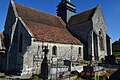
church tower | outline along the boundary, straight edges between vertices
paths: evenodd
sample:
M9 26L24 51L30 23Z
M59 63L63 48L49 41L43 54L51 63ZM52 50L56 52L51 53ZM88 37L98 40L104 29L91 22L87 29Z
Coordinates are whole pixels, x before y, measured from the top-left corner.
M60 16L65 22L66 24L68 22L71 16L75 15L76 11L76 6L70 1L72 0L60 0L62 1L58 4L57 9L57 16Z

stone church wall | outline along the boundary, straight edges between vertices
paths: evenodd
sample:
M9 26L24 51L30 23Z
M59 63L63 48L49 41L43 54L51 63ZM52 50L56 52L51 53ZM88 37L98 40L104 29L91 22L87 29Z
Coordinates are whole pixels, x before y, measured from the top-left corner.
M10 39L12 30L12 27L15 22L16 18L12 4L11 2L8 9L7 17L6 15L6 20L3 33L4 33L5 40L5 44L6 48L8 48L10 43Z
M13 28L13 25L15 22L16 21L16 15L15 15L13 4L10 2L9 8L8 8L8 13L7 13L6 22L5 23L3 34L5 38L5 47L8 49L10 46L13 47L12 45L10 45L11 35L12 34L12 28ZM7 58L5 58L5 62L4 62L6 66L3 66L5 68L5 70L7 70L8 71L8 65L10 65L9 68L11 68L14 69L14 64L13 61L15 61L15 57L12 57L16 55L14 53L11 53L11 50L9 50L10 54L9 53L7 53L8 56L7 56ZM18 48L14 47L14 51L17 52L15 51ZM13 66L11 66L11 64L13 64ZM11 67L10 66L11 66Z
M93 21L93 32L95 32L96 35L97 35L97 39L98 40L97 43L98 43L97 47L98 47L98 54L100 58L103 58L104 56L107 55L107 48L106 45L107 43L106 43L106 33L107 33L107 29L106 29L106 23L105 23L104 16L103 17L102 10L100 9L100 6L97 7L97 9L96 9L95 14L93 15L92 21ZM103 44L100 44L100 36L102 35L102 38L103 38ZM100 45L103 45L104 49L101 50L100 48ZM93 44L94 45L94 43ZM101 34L101 35L100 34ZM94 52L93 53L94 53Z
M48 46L49 51L47 56L48 58L48 63L53 63L51 62L55 63L58 61L56 60L61 60L61 61L66 59L68 60L72 60L70 59L74 60L81 59L82 61L83 57L83 47L82 45L78 45L64 44L57 43L41 42L32 42L32 45L27 47L27 52L24 52L26 53L22 56L24 57L23 62L23 71L22 75L23 74L30 72L29 74L30 74L37 71L37 68L39 72L40 70L41 64L43 57L44 53L42 52L42 48L45 48L42 46ZM53 55L53 46L56 46L57 50L56 55ZM79 47L81 47L81 56L79 56ZM38 58L39 59L35 60L35 55L37 59Z
M84 54L84 59L87 60L88 60L88 54L91 54L92 50L91 52L92 48L91 45L92 41L91 36L92 26L91 21L86 22L81 24L78 24L70 26L68 26L68 29L74 34L72 35L76 35L76 36L84 45L84 52L83 50ZM90 44L89 45L89 43L90 43Z
M22 72L21 76L22 75L35 73L39 73L43 56L42 48L45 48L42 46L48 46L49 51L48 56L48 62L52 62L52 61L56 62L57 59L70 59L77 60L78 58L82 60L83 58L83 45L66 44L55 43L43 42L34 42L34 38L32 38L24 26L21 22L22 21L18 20L17 26L14 33L13 42L11 46L11 48L9 52L8 63L8 71L11 72L13 71L19 73L19 72L21 73ZM52 55L53 51L52 49L54 45L55 46L57 47L57 55L55 56ZM79 55L79 49L81 46L81 56L77 56ZM20 48L19 48L22 43L22 51L19 51ZM21 39L21 34L22 36L22 42ZM52 58L53 56L53 60Z
M95 13L94 13L91 21L88 21L84 23L74 25L70 26L68 26L68 28L74 36L75 36L85 45L83 46L87 46L83 49L85 49L84 54L85 59L87 56L89 59L89 55L92 55L93 56L93 60L98 60L102 58L104 58L105 55L107 55L107 45L106 38L107 30L106 25L103 14L102 15L102 11L99 5L97 6L99 7L96 7Z
M88 41L88 32L89 34L92 29L91 21L89 21L84 23L83 23L70 26L68 26L68 29L73 33L79 37L80 41L84 43Z
M31 37L28 33L28 32L23 25L20 20L18 20L16 29L15 30L13 38L12 44L10 48L10 51L8 52L8 56L7 60L8 58L7 67L8 72L15 71L13 72L17 71L20 71L23 67L23 56L26 50L27 46L30 46L31 44ZM21 36L22 34L22 41L20 41L21 39L20 35ZM20 48L20 44L21 46L21 51L19 50Z

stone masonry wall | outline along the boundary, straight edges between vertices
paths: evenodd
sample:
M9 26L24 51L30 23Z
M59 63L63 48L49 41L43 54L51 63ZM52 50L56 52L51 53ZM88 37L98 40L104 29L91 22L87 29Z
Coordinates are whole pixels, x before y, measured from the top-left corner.
M26 51L27 46L30 46L31 44L31 37L28 33L28 32L23 25L20 20L18 20L17 25L15 26L17 26L14 33L13 39L10 50L8 53L9 54L8 57L9 55L8 62L8 71L10 72L14 71L14 72L22 70L23 66L23 56ZM22 47L22 51L20 53L19 49L19 46L21 43ZM20 44L20 39L21 41L20 37L22 34L22 41Z
M98 44L98 54L100 58L104 58L105 55L107 55L106 40L106 34L107 32L106 25L103 14L102 15L102 11L100 7L101 6L98 6L95 12L95 14L94 14L92 19L93 23L93 32L95 32L97 36ZM100 35L99 33L100 31L103 38L103 42L104 44L103 43L104 49L105 50L100 50L100 39L99 41ZM92 53L94 53L93 51Z
M87 60L88 58L88 54L91 54L92 52L92 46L91 48L92 44L91 45L92 41L92 26L91 21L86 22L81 24L78 24L70 26L68 26L68 29L72 32L74 36L78 38L84 45L84 52L83 50L84 54L84 59Z
M72 60L76 60L78 59L79 51L79 47L81 47L81 58L80 58L82 61L83 57L83 45L79 45L63 44L57 43L41 42L32 42L32 45L27 47L27 49L24 55L22 56L24 57L23 62L23 66L22 75L27 74L25 73L31 74L36 71L39 70L40 72L41 63L43 58L44 52L43 54L42 49L43 47L41 46L48 46L49 51L47 56L48 58L48 63L55 62L59 59L60 61L60 59L63 60L65 59L70 60L72 55ZM53 46L56 46L57 48L57 54L56 56L52 55L52 50ZM38 59L38 63L37 61L35 65L34 62L35 64L34 60L35 56L34 58L35 54L37 59L38 56L39 61Z

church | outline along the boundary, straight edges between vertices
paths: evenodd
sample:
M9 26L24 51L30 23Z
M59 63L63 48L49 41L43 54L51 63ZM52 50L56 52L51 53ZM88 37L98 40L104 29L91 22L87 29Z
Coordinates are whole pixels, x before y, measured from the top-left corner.
M31 8L25 6L17 3L11 0L9 6L5 24L3 33L0 36L1 36L0 49L1 53L0 58L2 59L0 63L1 65L2 63L1 69L2 69L8 72L24 73L27 70L36 70L34 71L40 70L40 66L44 56L43 50L46 46L47 47L49 51L47 56L49 64L53 63L57 63L58 61L67 60L75 61L86 60L91 60L89 59L96 60L100 60L106 56L112 54L111 49L111 39L108 35L107 33L107 29L106 25L102 11L100 7L100 5L98 5L94 8L83 12L78 14L76 14L76 6L70 1L72 0L61 0L61 1L57 6L57 16L50 14Z

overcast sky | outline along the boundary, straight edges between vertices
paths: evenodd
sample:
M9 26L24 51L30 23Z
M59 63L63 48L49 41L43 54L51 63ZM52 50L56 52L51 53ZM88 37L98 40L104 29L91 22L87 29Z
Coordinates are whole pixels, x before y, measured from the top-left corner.
M96 7L98 3L100 4L104 15L107 26L108 33L112 39L113 43L116 39L117 41L120 37L120 0L70 0L76 5L77 9L77 13L79 13L92 8ZM16 2L24 5L30 7L46 12L52 14L56 15L56 7L61 0L13 0ZM4 26L6 18L9 2L11 0L0 0L0 31L1 33L4 29Z

